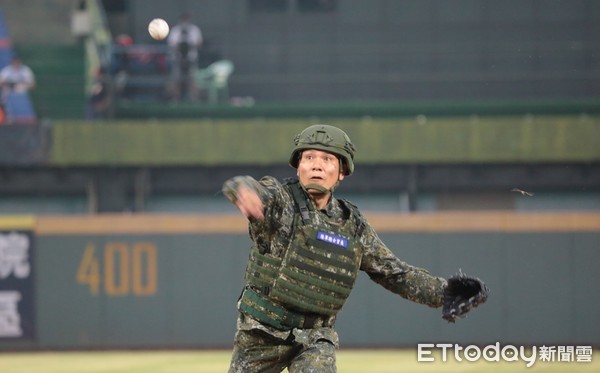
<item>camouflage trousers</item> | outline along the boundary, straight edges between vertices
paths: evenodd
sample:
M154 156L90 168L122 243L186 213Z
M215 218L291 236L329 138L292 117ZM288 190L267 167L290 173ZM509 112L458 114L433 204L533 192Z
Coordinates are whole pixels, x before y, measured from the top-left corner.
M305 344L297 342L292 331L287 339L281 339L257 328L250 330L238 330L235 336L232 356L229 373L282 372L286 367L290 373L303 373L314 372L323 373L336 372L336 348L332 342L326 339L318 339Z

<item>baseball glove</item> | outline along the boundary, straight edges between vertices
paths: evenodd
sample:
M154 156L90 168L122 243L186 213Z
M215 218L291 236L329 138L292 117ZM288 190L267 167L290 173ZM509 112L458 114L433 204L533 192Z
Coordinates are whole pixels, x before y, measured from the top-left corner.
M442 313L442 318L449 322L454 323L458 317L466 317L465 315L474 308L486 301L488 296L489 291L486 285L478 278L467 276L459 270L459 273L451 277L447 281L447 285L444 291L444 295Z

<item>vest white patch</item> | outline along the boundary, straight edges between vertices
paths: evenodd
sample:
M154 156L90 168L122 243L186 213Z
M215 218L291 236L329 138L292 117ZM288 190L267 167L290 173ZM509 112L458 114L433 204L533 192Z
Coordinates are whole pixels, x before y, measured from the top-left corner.
M328 233L320 231L318 231L317 234L317 240L323 241L334 245L346 248L348 247L348 239Z

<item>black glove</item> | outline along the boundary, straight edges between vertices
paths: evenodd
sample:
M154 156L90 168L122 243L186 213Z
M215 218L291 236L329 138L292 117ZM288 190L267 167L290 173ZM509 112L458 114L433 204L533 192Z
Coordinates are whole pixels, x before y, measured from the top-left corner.
M486 285L478 278L471 277L467 276L459 270L458 274L451 277L447 280L447 285L444 291L444 295L442 313L442 318L450 322L454 323L458 317L465 317L466 313L486 301L488 296L489 291Z

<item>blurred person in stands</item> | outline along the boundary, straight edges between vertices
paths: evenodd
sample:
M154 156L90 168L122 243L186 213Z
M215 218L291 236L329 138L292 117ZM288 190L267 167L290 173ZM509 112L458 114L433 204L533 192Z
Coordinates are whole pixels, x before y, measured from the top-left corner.
M119 97L126 97L125 91L130 73L129 49L133 46L133 38L126 34L119 34L115 39L114 48L112 56L110 72L114 77L114 82L115 94Z
M0 70L0 124L7 124L11 121L7 112L6 106L7 106L11 96L14 98L25 94L35 87L35 77L31 68L24 64L20 58L16 55L11 58L11 63Z
M111 90L110 79L104 67L101 67L96 70L93 83L87 98L86 118L91 121L105 120L109 117L112 99Z
M196 93L196 89L194 81L194 75L197 68L199 51L203 43L203 36L200 28L191 22L191 17L187 12L181 15L179 23L172 28L167 40L168 45L174 57L173 76L174 83L172 95L174 100L179 100L186 99L191 100L195 99Z
M26 93L35 87L35 77L31 68L24 64L18 56L13 56L10 64L0 70L0 85L2 89L2 98L11 93Z

